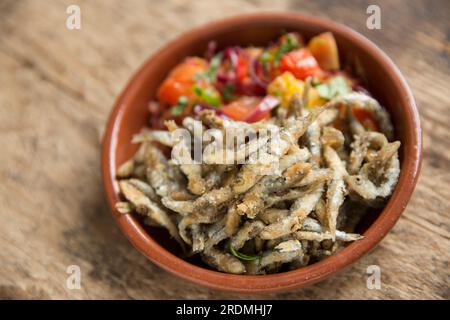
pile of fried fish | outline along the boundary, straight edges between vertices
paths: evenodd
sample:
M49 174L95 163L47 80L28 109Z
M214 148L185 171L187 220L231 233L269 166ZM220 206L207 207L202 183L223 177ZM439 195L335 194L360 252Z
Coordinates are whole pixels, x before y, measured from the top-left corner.
M370 208L382 207L394 190L400 171L398 155L399 141L392 142L393 129L389 115L376 100L362 93L353 92L333 99L324 106L310 110L304 108L304 98L294 94L288 108L279 108L271 119L254 123L239 122L221 118L212 110L202 110L197 118L186 117L181 124L197 138L193 123L199 119L204 129L212 128L225 131L231 128L261 129L265 126L277 126L280 133L277 137L246 141L237 148L247 148L253 143L253 150L260 150L270 143L277 146L277 170L262 170L262 167L272 165L253 163L233 164L215 163L213 155L201 163L180 164L176 159L166 157L160 145L173 147L175 142L170 133L180 127L173 121L166 121L167 130L152 130L141 132L133 137L133 143L141 143L135 156L118 168L118 181L124 200L116 204L116 209L123 214L140 214L147 225L164 227L180 244L187 256L197 254L211 267L222 272L237 274L261 274L274 273L306 266L334 254L347 243L364 238L353 230ZM354 116L353 108L364 109L372 114L379 124L380 132L367 130Z

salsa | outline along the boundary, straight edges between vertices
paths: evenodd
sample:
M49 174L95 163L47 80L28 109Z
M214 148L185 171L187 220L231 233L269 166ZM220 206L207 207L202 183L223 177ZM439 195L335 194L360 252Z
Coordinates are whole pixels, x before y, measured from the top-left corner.
M206 57L188 57L171 70L158 89L155 101L151 102L152 127L161 128L166 120L173 119L180 123L184 117L194 115L200 110L209 109L214 110L222 117L237 121L255 122L270 118L275 107L287 108L293 93L302 95L307 82L309 82L307 101L307 108L320 107L335 97L351 92L353 88L361 87L357 80L341 69L338 50L333 33L327 32L317 35L305 43L301 35L295 31L283 35L274 42L265 47L245 47L235 46L227 47L220 51L216 51L216 43L210 42ZM354 108L353 112L366 129L378 131L379 127L376 120L370 112L362 109Z

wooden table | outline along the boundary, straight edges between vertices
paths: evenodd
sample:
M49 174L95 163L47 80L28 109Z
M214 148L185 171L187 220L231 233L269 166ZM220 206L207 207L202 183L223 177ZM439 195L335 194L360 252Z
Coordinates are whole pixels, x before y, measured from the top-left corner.
M309 288L265 297L291 299L395 299L450 298L449 252L450 248L450 132L448 128L450 120L449 85L450 81L449 1L267 1L188 1L184 0L162 1L101 1L59 0L51 1L1 0L0 5L0 246L0 298L103 299L243 298L241 295L214 292L182 281L161 270L136 251L121 233L112 218L106 205L100 177L100 141L107 117L116 97L131 75L150 54L169 40L187 29L211 20L243 12L262 10L285 10L303 12L331 18L354 28L372 40L389 54L404 74L412 88L420 110L424 132L424 162L420 180L407 209L395 227L376 249L345 271L334 277ZM366 29L366 7L374 2L381 7L382 30ZM67 7L72 3L81 7L82 30L68 30L65 25ZM378 265L381 269L382 290L368 290L366 285L368 265ZM81 270L81 290L69 290L66 286L68 265L78 265Z

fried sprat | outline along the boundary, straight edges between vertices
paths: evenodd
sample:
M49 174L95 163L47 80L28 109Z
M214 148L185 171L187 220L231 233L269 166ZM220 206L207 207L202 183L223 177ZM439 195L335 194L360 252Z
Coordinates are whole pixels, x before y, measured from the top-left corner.
M132 142L141 144L138 152L119 167L117 172L118 182L123 198L115 206L121 214L137 214L143 217L143 221L152 226L158 225L167 229L170 235L179 242L187 255L197 254L212 268L226 273L243 274L263 274L295 269L325 258L339 251L346 243L361 240L363 236L355 232L354 227L369 208L383 206L394 190L400 173L398 153L400 142L392 141L393 129L388 113L372 97L353 92L333 99L321 107L309 108L305 95L293 95L288 108L273 111L273 118L253 123L229 120L210 110L201 111L196 118L186 116L179 128L174 121L166 121L167 130L147 130L135 135ZM245 132L276 128L280 134L276 136L257 136L233 144L237 151L231 155L232 162L221 163L218 158L227 151L228 135L213 153L206 152L204 162L185 164L175 155L168 159L160 146L175 148L176 143L171 134L181 127L192 133L195 141L203 140L195 128L196 119L200 124L200 130L212 129L223 134L228 130L241 129ZM354 107L372 112L380 125L380 132L367 130L352 113ZM265 163L249 161L254 155L265 152L270 156L271 162ZM180 148L191 158L191 145L187 144ZM215 141L211 138L201 149L206 151Z

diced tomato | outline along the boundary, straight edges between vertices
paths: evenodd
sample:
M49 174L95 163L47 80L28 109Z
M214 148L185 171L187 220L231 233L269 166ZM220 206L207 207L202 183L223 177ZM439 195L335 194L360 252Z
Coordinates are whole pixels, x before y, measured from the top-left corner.
M193 57L188 57L185 61L174 68L158 89L157 96L160 102L169 104L170 105L176 105L180 96L186 96L188 99L196 97L192 89L193 85L196 83L195 76L201 72L205 72L208 68L208 62L204 59Z
M352 110L354 115L359 122L368 130L373 131L380 131L380 129L379 125L377 121L374 117L372 113L364 109L357 108L353 108Z
M352 112L356 119L363 125L366 130L380 132L380 127L378 122L374 116L371 112L365 109L357 108L352 108ZM345 117L346 109L342 104L339 108L340 116L333 122L333 126L337 129L341 131L345 131L345 122L344 124L340 118Z
M253 64L258 55L260 54L261 50L256 48L250 48L240 51L236 56L236 63L233 70L234 74L233 80L232 80L235 86L235 93L246 95L252 95L261 96L266 93L265 86L260 84L255 81L256 73L261 70L253 70L252 74L250 68L254 68Z
M280 64L281 71L288 71L292 73L296 78L303 80L308 77L317 75L322 72L316 60L309 50L304 48L291 51L285 54L281 57Z
M335 39L331 32L325 32L311 39L308 44L308 48L317 61L321 68L327 71L334 71L340 68L338 51Z
M262 99L263 98L251 96L243 96L225 106L220 109L223 114L232 119L238 121L247 121L247 119L250 115L255 114L254 110L260 106ZM255 122L260 120L265 119L270 117L270 109L262 111L257 115L252 117L252 119L249 119L249 122Z
M238 56L236 68L236 76L239 82L240 81L241 82L245 80L248 76L249 61L248 56L247 58L245 54L239 54Z
M265 61L261 61L262 67L265 74L269 81L273 80L275 78L283 73L280 68L279 63L275 63L273 59L276 53L279 49L279 47L277 46L273 46L266 49L264 53L267 57ZM262 56L259 60L264 60Z

